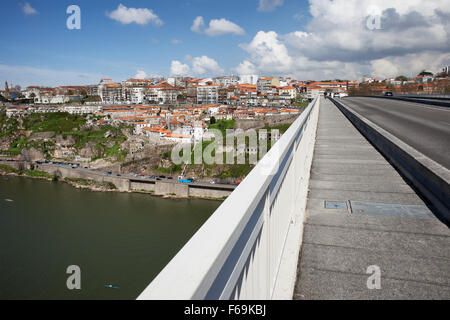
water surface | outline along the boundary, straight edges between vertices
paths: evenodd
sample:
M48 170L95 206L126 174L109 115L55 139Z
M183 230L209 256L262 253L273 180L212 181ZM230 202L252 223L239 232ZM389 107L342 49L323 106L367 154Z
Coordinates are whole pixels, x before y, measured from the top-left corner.
M102 193L76 189L66 184L9 176L7 181L0 175L0 299L135 299L217 208L221 202L204 200L181 200L165 199L142 194L114 193ZM69 275L65 272L69 265L78 265L81 269L81 290L68 290L66 284ZM108 283L120 288L110 289L103 287Z

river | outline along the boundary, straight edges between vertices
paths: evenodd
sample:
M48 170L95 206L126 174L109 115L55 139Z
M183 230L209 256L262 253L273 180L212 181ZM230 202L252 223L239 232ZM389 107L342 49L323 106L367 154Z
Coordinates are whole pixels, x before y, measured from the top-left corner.
M76 189L66 184L18 177L0 177L0 299L135 299L219 206L221 202L195 199L187 200L165 199L143 194L123 193L103 193ZM81 271L81 290L68 290L66 283L68 278L67 267L73 265L79 266ZM104 286L110 284L118 288L111 289Z

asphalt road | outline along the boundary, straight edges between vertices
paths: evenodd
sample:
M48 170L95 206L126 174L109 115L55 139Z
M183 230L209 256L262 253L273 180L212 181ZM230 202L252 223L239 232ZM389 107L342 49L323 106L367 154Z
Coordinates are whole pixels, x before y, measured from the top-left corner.
M439 107L404 101L372 98L368 97L348 97L341 100L341 102L387 131L425 155L450 170L450 108Z

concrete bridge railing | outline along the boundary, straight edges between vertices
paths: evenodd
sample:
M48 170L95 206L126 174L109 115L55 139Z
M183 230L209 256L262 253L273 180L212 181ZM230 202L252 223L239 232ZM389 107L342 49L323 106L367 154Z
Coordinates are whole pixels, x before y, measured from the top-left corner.
M255 167L247 177L143 292L138 298L159 300L166 299L292 299L299 251L301 243L310 172L314 148L320 100L316 98L299 117L290 128Z

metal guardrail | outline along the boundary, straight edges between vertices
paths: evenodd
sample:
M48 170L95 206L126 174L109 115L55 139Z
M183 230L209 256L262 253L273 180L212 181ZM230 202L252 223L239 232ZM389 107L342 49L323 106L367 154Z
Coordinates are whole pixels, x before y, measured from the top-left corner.
M171 299L195 300L204 299L291 299L295 283L297 262L302 236L304 217L315 138L320 100L316 98L291 126L281 138L254 168L246 178L141 294L137 299L152 299L156 300Z

